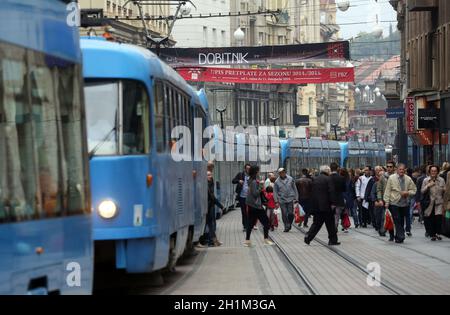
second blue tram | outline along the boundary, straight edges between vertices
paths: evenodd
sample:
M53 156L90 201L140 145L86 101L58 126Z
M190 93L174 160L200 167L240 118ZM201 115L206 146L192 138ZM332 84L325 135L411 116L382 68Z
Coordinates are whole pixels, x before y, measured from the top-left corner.
M203 216L206 212L206 163L191 161L176 162L172 157L173 142L172 131L175 126L186 126L192 131L195 116L206 120L206 114L198 94L171 68L159 60L157 56L145 49L136 46L114 43L96 39L83 39L81 44L83 52L89 152L91 159L91 181L94 212L93 217L93 228L97 262L114 262L116 268L132 273L148 272L174 266L176 261L204 230Z

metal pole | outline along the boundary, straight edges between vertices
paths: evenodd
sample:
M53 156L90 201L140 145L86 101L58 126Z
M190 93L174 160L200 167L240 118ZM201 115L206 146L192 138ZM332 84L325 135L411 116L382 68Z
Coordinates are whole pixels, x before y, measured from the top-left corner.
M220 109L216 108L216 111L220 113L221 124L221 128L224 129L224 125L223 114L227 109L227 107L223 108L225 109Z

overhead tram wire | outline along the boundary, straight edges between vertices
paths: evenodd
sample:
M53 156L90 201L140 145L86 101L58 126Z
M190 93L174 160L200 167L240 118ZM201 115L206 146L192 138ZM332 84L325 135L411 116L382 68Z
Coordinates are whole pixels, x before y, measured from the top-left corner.
M177 20L190 19L202 19L213 18L236 17L245 16L260 15L273 16L281 13L280 10L268 10L264 11L250 12L251 11L243 12L237 12L235 13L229 12L225 14L219 13L200 14L196 15L183 16L177 17ZM116 20L132 20L157 21L162 21L171 20L175 18L172 14L171 16L146 16L141 18L140 16L132 17L127 16L125 17L118 17L120 16L111 17L105 16L105 19ZM301 24L293 24L288 26L294 27L307 26L315 26L346 25L356 25L371 24L377 21L365 21L363 22L357 22L335 23L308 24L307 25ZM378 23L392 23L397 22L396 20L382 20Z
M321 7L324 5L320 4L314 5L314 4L305 8L305 5L285 7L284 9L303 9L300 11L305 12L313 12L317 10L317 7ZM370 2L374 0L353 0L351 5L350 3L349 8L356 7L362 7L367 6L375 4L372 2ZM379 4L385 4L389 3L389 1L380 1ZM354 4L352 3L361 3L359 4ZM313 8L308 8L311 7Z
M308 6L308 8L304 8L306 7L301 5L297 6L284 7L283 10L299 9L304 13L305 12L312 12L316 11L315 7L320 7L324 5L319 4L317 5ZM353 0L351 5L348 7L359 7L368 6L373 4L372 1L374 0ZM380 1L377 3L381 4L385 3L389 3L389 1ZM147 3L147 5L163 5L160 3L155 3L153 4ZM220 13L207 13L207 15L211 14L213 15L218 14ZM173 0L166 0L167 4ZM229 16L228 14L224 15L222 13L222 17L225 16ZM143 1L149 1L150 3L150 0L140 0ZM278 9L281 13L282 10ZM230 12L233 13L233 14L238 12ZM131 4L133 0L130 0ZM358 4L353 4L355 3L360 3ZM159 1L163 1L165 0L161 0ZM309 8L312 7L314 8Z

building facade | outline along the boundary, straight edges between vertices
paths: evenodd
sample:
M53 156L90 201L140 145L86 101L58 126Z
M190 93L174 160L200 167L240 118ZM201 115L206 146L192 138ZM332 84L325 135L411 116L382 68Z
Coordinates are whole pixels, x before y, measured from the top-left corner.
M450 2L446 0L389 0L391 4L397 12L398 26L401 33L401 72L400 87L402 100L411 100L411 110L407 111L407 121L411 121L411 125L408 131L410 139L413 143L413 155L418 157L413 164L424 163L439 163L449 159L448 152L448 132L450 125ZM421 125L422 118L433 121L433 124Z
M216 18L187 18L177 20L174 26L172 34L177 41L176 47L229 47L231 38L230 32L231 28L230 23L230 17ZM220 13L227 14L230 10L230 0L196 0L192 2L196 5L191 10L191 15L208 15L211 13ZM174 5L171 9L172 16L176 13L176 8Z
M82 13L82 19L90 20L87 24L80 27L80 36L92 35L110 37L117 41L142 45L146 44L144 27L141 20L135 19L140 15L138 6L127 0L78 0ZM151 20L145 22L147 30L151 36L157 38L167 36L169 28L166 22L161 20ZM157 5L142 5L142 10L143 16L150 18L150 17L169 16L170 12L170 4L159 4ZM169 40L170 45L175 44Z

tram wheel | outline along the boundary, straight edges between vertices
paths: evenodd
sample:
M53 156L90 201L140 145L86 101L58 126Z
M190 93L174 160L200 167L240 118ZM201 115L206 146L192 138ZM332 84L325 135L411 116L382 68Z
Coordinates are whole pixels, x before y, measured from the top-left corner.
M176 262L177 262L175 250L176 240L176 235L170 237L170 245L168 261L167 265L164 271L168 273L169 272L174 272L175 270Z

